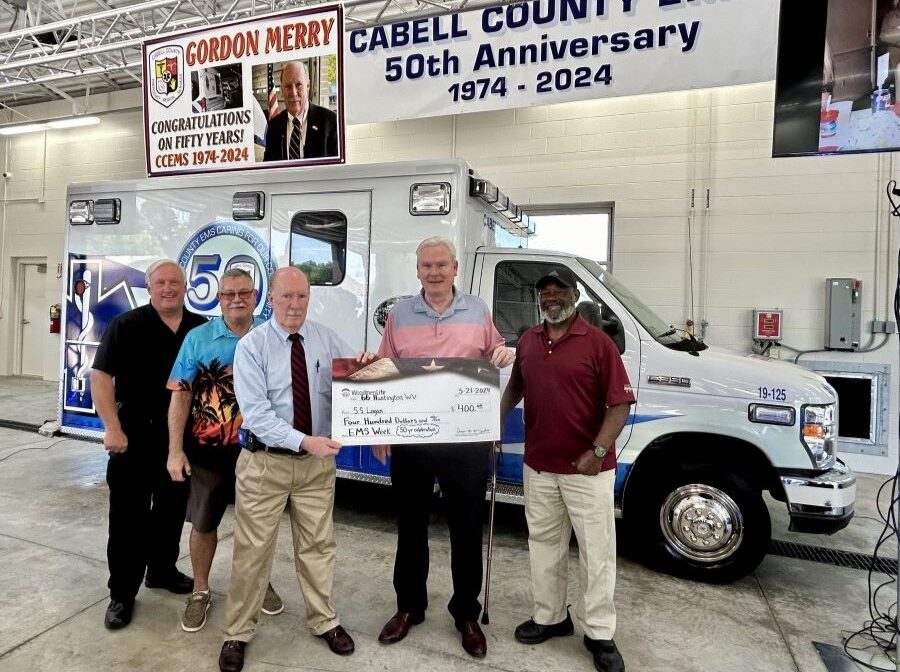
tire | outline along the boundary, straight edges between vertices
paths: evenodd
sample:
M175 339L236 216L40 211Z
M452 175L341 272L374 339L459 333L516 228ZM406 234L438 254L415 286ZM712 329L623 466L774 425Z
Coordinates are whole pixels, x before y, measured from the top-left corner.
M664 573L710 583L729 583L749 574L759 565L767 550L771 533L769 513L760 493L739 477L715 472L709 469L683 470L652 485L652 492L637 494L644 500L638 508L639 518L635 532L650 564Z

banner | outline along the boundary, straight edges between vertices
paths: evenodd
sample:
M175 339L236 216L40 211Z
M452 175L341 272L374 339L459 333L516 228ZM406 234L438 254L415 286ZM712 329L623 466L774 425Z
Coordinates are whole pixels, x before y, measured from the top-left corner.
M333 359L332 398L332 438L344 444L363 445L473 442L500 440L499 397L499 370L486 359L439 358L435 359L379 359L362 366L352 359Z
M774 78L778 12L778 0L534 0L527 2L350 31L346 52L348 85L351 96L348 111L349 123L362 123L551 104L579 100L767 81Z
M254 168L342 163L345 158L345 137L343 89L343 11L341 6L325 6L232 23L146 41L143 45L145 137L148 172L149 176Z

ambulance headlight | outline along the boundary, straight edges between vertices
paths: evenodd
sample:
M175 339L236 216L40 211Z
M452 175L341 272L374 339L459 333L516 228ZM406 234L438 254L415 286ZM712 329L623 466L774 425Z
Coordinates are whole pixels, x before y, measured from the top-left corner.
M835 404L826 405L806 405L801 408L801 440L808 451L817 469L826 469L832 467L835 461L836 424L835 419Z
M121 220L121 200L117 198L99 199L93 203L93 211L94 221L98 224L118 224Z
M254 192L238 192L233 195L232 204L232 215L234 220L261 220L265 214L265 197L264 193L260 191Z
M749 420L755 423L770 424L790 426L794 424L796 416L795 409L792 407L760 404L750 404L748 411Z
M409 212L413 215L444 215L450 213L450 198L451 192L449 183L420 183L411 185L410 194Z
M88 225L93 223L93 202L89 200L79 200L70 202L69 209L69 222L73 225Z

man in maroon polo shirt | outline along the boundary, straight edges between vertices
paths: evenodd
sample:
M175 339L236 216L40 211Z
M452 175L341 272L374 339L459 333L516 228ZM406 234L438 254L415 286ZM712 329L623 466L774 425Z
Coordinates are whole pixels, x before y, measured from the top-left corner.
M523 333L518 342L515 364L501 403L502 418L524 397L525 401L525 510L529 531L529 544L534 608L533 617L516 627L515 638L522 643L538 644L552 637L573 634L574 628L566 606L569 540L574 527L579 546L580 595L574 612L584 632L584 643L593 656L595 667L601 672L624 672L624 662L613 640L616 623L614 601L616 557L613 493L615 470L615 439L621 431L635 399L616 345L603 331L586 323L575 310L579 295L574 274L565 267L556 267L536 283L543 323Z

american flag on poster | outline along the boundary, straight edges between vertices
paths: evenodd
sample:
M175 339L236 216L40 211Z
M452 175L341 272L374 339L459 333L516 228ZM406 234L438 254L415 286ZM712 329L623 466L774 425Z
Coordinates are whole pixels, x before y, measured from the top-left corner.
M267 69L268 108L268 119L270 120L277 116L279 111L275 89L274 72L274 64L268 64Z

